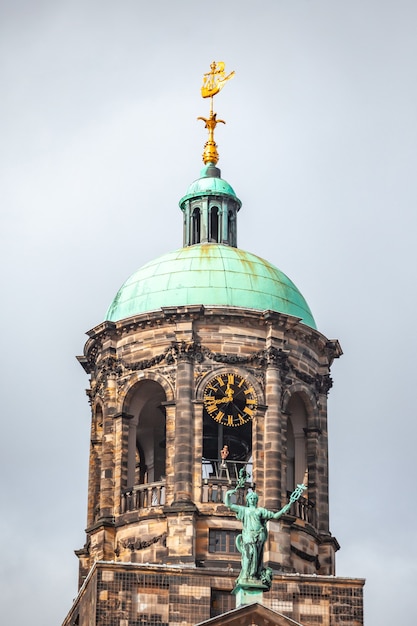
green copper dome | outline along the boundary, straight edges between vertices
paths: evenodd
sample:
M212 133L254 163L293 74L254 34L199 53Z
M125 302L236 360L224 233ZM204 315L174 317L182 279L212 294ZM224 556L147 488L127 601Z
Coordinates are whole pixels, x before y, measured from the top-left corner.
M148 263L138 270L125 282L116 295L106 314L106 320L117 321L136 315L166 307L194 305L217 306L228 306L259 310L271 310L300 318L304 324L316 329L315 322L306 301L291 280L277 268L265 260L246 251L226 245L211 243L204 243L185 247L162 256Z
M230 196L234 197L240 208L241 202L237 197L233 188L226 180L222 179L220 170L212 164L207 164L202 169L199 178L189 185L185 196L179 202L181 207L186 199L207 196Z

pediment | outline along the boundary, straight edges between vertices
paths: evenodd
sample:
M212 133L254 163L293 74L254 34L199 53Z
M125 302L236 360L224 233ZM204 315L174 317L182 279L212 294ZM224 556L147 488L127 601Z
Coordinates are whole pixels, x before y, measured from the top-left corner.
M301 626L303 625L275 611L257 603L245 605L221 615L202 622L195 626Z

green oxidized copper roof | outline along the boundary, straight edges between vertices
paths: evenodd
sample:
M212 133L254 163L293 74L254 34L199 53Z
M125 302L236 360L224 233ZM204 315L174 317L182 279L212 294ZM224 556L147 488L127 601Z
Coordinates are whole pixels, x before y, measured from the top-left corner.
M141 313L153 311L165 307L193 305L242 307L246 309L271 310L300 318L304 324L316 329L312 314L304 298L292 281L277 268L264 259L243 250L220 244L208 243L185 247L162 256L148 263L138 270L125 282L116 295L106 314L106 319L110 321L118 321Z
M189 185L185 196L179 201L180 207L187 198L195 198L199 196L216 195L222 195L233 196L240 205L242 203L237 197L235 192L231 185L225 180L220 177L220 170L212 164L208 164L202 168L200 178L199 178Z

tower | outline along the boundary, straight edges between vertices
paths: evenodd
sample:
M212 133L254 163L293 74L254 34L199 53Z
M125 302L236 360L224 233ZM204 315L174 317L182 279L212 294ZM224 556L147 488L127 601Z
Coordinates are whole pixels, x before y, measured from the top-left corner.
M183 216L183 247L146 264L127 280L113 299L103 322L90 331L80 362L90 377L89 398L92 412L86 543L77 553L80 565L79 594L64 624L120 626L196 624L235 609L235 599L231 592L241 564L235 541L242 525L224 504L224 496L245 469L245 483L236 493L236 503L242 503L247 492L256 490L263 507L277 511L297 484L304 484L307 491L279 521L270 520L263 562L275 573L271 590L263 596L264 609L280 615L276 623L289 623L289 617L306 626L317 624L356 626L362 623L362 580L335 578L335 554L339 546L329 529L327 414L327 395L331 387L330 366L342 354L338 340L329 340L318 331L310 309L297 287L277 268L265 260L237 247L239 200L231 186L221 176L214 133L218 120L212 106L212 97L232 75L225 76L223 64L213 64L202 85L211 99L210 116L203 119L209 132L200 177L189 186L179 205Z

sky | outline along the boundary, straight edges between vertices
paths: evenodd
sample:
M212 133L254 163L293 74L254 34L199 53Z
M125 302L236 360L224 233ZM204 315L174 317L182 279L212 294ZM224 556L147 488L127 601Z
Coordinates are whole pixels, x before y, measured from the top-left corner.
M13 1L0 3L0 264L2 291L0 317L2 331L0 477L2 499L0 580L2 620L10 626L55 626L63 621L77 592L77 559L74 554L85 542L90 413L85 390L89 381L74 356L82 353L87 331L103 321L108 306L124 280L145 262L182 246L182 218L177 202L199 173L206 132L196 117L208 115L208 102L200 97L201 78L213 60L222 60L235 76L215 100L217 115L228 122L216 129L222 174L243 202L238 221L238 246L269 260L293 280L309 304L321 333L340 340L344 355L332 365L334 385L329 397L330 494L331 531L341 545L335 565L340 576L365 578L365 624L375 626L415 622L415 589L417 584L415 418L417 292L416 208L417 204L417 5L415 0L213 0L209 3L129 0Z

